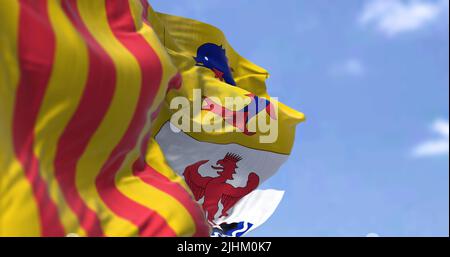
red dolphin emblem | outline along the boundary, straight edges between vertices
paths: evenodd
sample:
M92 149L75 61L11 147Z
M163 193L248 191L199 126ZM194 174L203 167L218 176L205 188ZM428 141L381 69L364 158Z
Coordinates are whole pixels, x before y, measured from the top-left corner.
M220 218L228 216L228 211L242 198L254 190L259 185L259 176L255 173L249 173L246 187L234 187L226 182L233 179L233 175L236 174L237 163L243 158L233 153L227 153L224 158L216 162L216 166L212 166L210 167L218 171L219 177L202 177L198 171L199 167L210 161L208 160L200 161L185 168L184 175L186 182L191 189L197 201L204 197L203 208L207 213L207 217L209 221L213 221L216 214L219 208L218 204L221 202L223 206Z

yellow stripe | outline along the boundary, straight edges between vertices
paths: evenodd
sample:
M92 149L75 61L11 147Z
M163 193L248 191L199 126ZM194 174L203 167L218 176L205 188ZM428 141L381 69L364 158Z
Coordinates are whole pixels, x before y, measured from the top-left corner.
M76 109L83 92L87 77L88 67L88 52L83 40L63 11L61 5L60 0L55 1L49 1L48 9L51 23L55 34L56 46L52 73L40 111L36 122L34 151L40 160L40 168L42 177L46 180L49 190L50 196L57 205L62 223L67 233L76 233L81 236L87 235L84 229L80 226L76 215L65 201L64 197L57 181L54 175L54 162L58 141Z
M168 83L178 71L176 67L172 63L171 59L163 45L161 44L158 36L152 28L145 23L143 23L142 17L143 7L139 0L130 1L130 8L136 28L139 28L138 32L154 50L163 64L163 78L157 95L155 99L155 107L165 99L167 87ZM182 186L189 192L191 191L182 178L178 175L167 165L161 165L158 169L154 168L160 173L174 182L178 183ZM152 140L149 143L149 151L147 155L149 157L153 157L156 152L155 148L159 148L156 141ZM154 164L158 165L165 163L163 155L160 155L162 160ZM146 158L150 161L155 158ZM152 12L151 8L149 8L148 12ZM156 144L154 147L153 144Z
M174 198L166 193L143 182L140 179L133 176L130 166L138 157L141 149L138 146L134 151L129 154L122 168L117 175L116 183L119 189L126 195L139 203L152 209L161 215L178 236L188 236L195 233L195 224L188 211ZM150 27L143 23L141 17L142 9L140 2L130 1L130 8L138 33L141 34L146 41L156 52L161 62L163 70L163 78L157 95L151 108L150 113L156 110L160 102L164 101L165 92L169 81L176 71L175 67L172 65L168 56L164 56L164 49L159 40ZM142 142L146 132L150 130L151 125L148 121L137 142ZM135 182L132 189L126 184L132 180ZM159 156L153 156L155 159Z
M148 145L146 159L147 163L152 167L158 172L169 179L172 182L177 183L183 187L186 191L192 195L191 190L182 177L178 175L173 170L167 163L165 160L164 154L161 149L159 145L153 137L151 139Z
M90 143L79 163L77 179L81 188L94 180L97 174L81 175L83 170L89 170L92 174L93 170L100 170L102 164L108 159L110 152L103 149L113 149L119 142L128 127L135 109L140 90L141 82L140 66L134 57L115 37L108 24L105 9L98 6L104 6L103 2L80 1L78 5L80 13L88 28L97 40L111 57L115 63L117 74L116 91L109 110ZM144 183L138 178L133 176L131 169L133 162L139 157L139 145L127 157L117 177L116 185L121 192L129 198L144 206L157 212L166 219L169 225L178 234L186 234L184 222L188 214L181 205L168 195ZM119 235L137 233L137 228L133 227L133 231L129 231L131 227L117 226L110 221L103 224L106 235ZM96 161L101 165L96 167L90 163L89 157L96 152ZM140 137L141 142L145 131L149 129L150 124L147 124ZM152 112L157 108L153 105ZM106 204L101 205L106 208Z
M18 1L2 1L0 5L0 22L1 26L0 33L0 236L40 236L40 222L38 209L33 194L31 186L24 174L24 170L16 158L14 152L12 138L12 127L14 103L16 91L20 75L17 50L19 9Z
M115 37L109 26L104 8L99 8L99 5L104 6L104 1L79 1L79 9L81 14L89 29L94 35L98 41L112 58L116 66L117 74L117 86L114 97L109 110L101 125L92 139L86 152L79 164L79 171L86 169L82 164L87 162L83 160L88 156L91 150L97 153L96 159L102 162L108 158L109 152L103 153L98 150L105 149L113 149L118 143L125 132L134 113L137 101L140 91L141 81L140 66L134 57ZM116 178L116 186L124 195L142 205L159 213L167 222L172 229L179 235L185 235L186 231L193 228L192 224L186 224L188 215L187 211L174 199L166 194L144 183L138 178L133 176L131 169L132 165L139 155L139 145L134 150L128 154ZM150 124L147 124L140 137L138 142L142 141L145 132L150 128ZM89 10L96 10L95 14ZM91 171L96 169L88 168ZM112 231L115 229L111 226Z
M135 107L139 91L140 76L138 64L128 51L126 51L113 35L108 25L104 1L79 0L77 3L80 15L86 26L95 39L105 50L113 60L116 68L116 85L115 94L109 109L101 124L91 139L84 153L78 162L76 179L77 181L77 187L82 197L89 207L96 211L101 220L105 235L110 236L133 236L138 235L138 228L130 222L116 215L110 209L102 200L95 187L95 180L104 163L106 162L111 152L118 143L127 128Z

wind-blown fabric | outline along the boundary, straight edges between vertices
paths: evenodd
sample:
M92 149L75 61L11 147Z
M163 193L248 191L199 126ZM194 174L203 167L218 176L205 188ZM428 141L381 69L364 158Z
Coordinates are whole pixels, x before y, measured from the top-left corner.
M288 158L291 152L295 136L296 126L305 119L303 114L271 98L267 92L266 81L269 75L267 71L239 55L228 42L222 31L208 24L190 19L149 11L149 19L168 52L173 62L179 69L183 83L180 88L175 88L169 91L153 130L153 135L162 149L169 164L177 173L184 176L196 199L202 206L207 215L208 222L215 227L224 226L234 207L248 196L262 183L272 176ZM193 115L189 131L183 130L184 125L175 120L171 119L180 109L170 107L172 101L180 96L189 99L189 106ZM278 137L270 142L262 142L261 137L266 135L266 131L251 131L247 128L259 119L270 120L278 124ZM202 130L195 132L194 127L201 127L210 121L204 117L214 115L226 129L215 131ZM247 100L246 106L231 108L224 106L227 97L239 97ZM245 116L245 122L233 121L239 112ZM195 112L197 102L201 102L201 110ZM194 89L201 90L201 95L195 95ZM248 106L253 106L256 112L251 113ZM269 206L276 208L278 202ZM278 107L277 112L273 113L274 107ZM212 100L213 96L221 101Z
M150 136L153 121L168 89L179 87L177 70L147 18L151 10L146 1L84 0L9 0L0 2L0 236L63 236L72 232L82 236L208 236L210 232L203 213L184 182L166 163L160 148Z

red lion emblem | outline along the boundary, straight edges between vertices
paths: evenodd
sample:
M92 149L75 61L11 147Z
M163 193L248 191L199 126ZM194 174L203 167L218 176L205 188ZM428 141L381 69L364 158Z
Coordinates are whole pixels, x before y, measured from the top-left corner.
M259 176L253 172L249 174L246 186L237 188L227 183L227 180L232 180L235 173L236 175L237 162L243 159L237 154L227 153L224 158L216 162L217 167L212 165L211 168L218 170L219 177L202 177L198 171L199 167L210 161L208 160L200 161L185 168L184 175L186 182L191 189L197 201L204 197L203 208L207 213L207 217L209 221L213 221L216 214L219 208L219 202L222 202L223 207L220 218L228 216L228 211L242 198L254 190L259 184Z

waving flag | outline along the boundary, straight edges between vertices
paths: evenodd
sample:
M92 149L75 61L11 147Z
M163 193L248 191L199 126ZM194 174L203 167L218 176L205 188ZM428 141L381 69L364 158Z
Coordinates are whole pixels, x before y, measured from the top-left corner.
M207 236L210 232L203 213L183 181L165 162L160 148L149 138L152 122L171 82L176 80L177 70L147 18L149 9L146 1L78 0L9 0L0 2L0 236L62 236L69 234L88 236Z
M246 217L240 207L238 212L235 206L243 206L242 203L255 201L266 194L248 198L256 188L276 172L289 156L294 141L296 125L304 120L304 115L271 98L267 93L265 81L268 77L267 71L242 57L232 48L221 31L213 26L193 20L149 11L149 19L158 35L181 74L182 83L180 87L170 88L153 130L153 135L160 146L170 166L179 174L183 175L195 198L202 206L207 216L208 221L214 228L230 226L229 222L247 226L240 228L242 233L230 233L234 235L242 235L248 232L249 219L240 223L227 217ZM266 211L268 216L257 220L258 226L271 215L281 199L281 195L277 194L269 208L260 207L262 212ZM213 117L221 121L222 130L202 130L211 121L204 116ZM271 131L252 130L260 121L277 124ZM244 98L244 104L229 107L224 103L228 97ZM182 119L173 119L182 110L192 115L187 126ZM177 108L172 103L181 97L189 99L188 105ZM222 234L227 235L222 229ZM251 211L257 211L254 207Z
M271 190L257 190L258 186L276 172L289 155L294 141L296 125L304 119L303 115L272 98L266 92L267 71L246 60L233 50L220 30L204 23L154 12L146 0L12 0L0 2L0 236L210 236L213 227L213 236L241 236L260 225L269 218L281 200L282 192ZM188 103L182 109L190 114L187 125L175 122L180 112L172 107L180 99ZM242 102L229 106L225 100L230 97L243 98ZM212 120L219 122L223 130L206 129Z
M215 237L241 237L260 226L267 220L269 219L276 209L283 198L284 193L283 191L268 189L270 190L261 190L257 189L247 195L235 205L233 209L227 217L221 219L218 223L219 225L214 225L212 236Z

